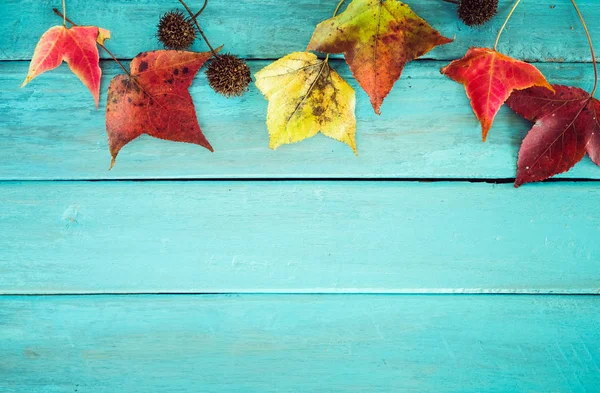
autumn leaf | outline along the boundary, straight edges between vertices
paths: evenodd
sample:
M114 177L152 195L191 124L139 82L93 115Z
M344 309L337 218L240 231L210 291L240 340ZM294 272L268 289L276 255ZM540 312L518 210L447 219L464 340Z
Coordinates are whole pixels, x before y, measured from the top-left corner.
M543 86L551 92L552 88L540 71L534 66L502 54L492 49L474 47L469 49L463 58L453 61L447 66L441 69L441 73L447 76L455 81L464 85L474 112L482 125L482 140L485 141L497 112L513 91L525 89L534 86Z
M264 68L256 74L256 85L269 101L267 117L267 124L270 136L270 148L275 149L283 144L295 143L315 135L320 131L325 135L349 145L356 154L355 132L356 128L355 107L355 92L329 65L327 61L318 59L316 55L308 52L295 52L284 57Z
M93 26L76 26L69 28L62 26L54 26L45 32L36 46L27 76L21 87L27 85L32 79L46 71L51 70L59 66L64 59L72 71L92 93L97 109L99 102L101 71L99 64L99 56L96 42L103 44L104 40L110 38L110 31Z
M344 12L317 25L307 49L330 53L344 53L346 61L356 79L369 96L375 112L379 114L381 104L399 78L406 64L428 52L436 46L452 42L452 40L441 35L416 14L405 4L396 0L353 0Z
M560 85L553 85L555 93L544 88L536 87L514 93L507 102L510 108L523 117L535 123L524 139L519 152L515 188L526 183L544 180L560 173L566 172L582 159L587 152L596 164L600 166L600 121L598 117L600 113L600 102L582 89Z
M206 61L213 56L211 52L198 53L194 52L166 50L139 53L130 63L130 76L121 74L114 77L109 86L107 102L106 125L110 151L112 158L111 169L121 148L144 133L160 139L197 144L213 151L212 147L203 134L197 120L193 102L188 90L196 74Z

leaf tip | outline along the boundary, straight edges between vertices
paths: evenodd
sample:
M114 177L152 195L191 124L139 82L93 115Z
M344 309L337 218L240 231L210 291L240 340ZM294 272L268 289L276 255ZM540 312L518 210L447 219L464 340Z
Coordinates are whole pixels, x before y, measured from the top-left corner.
M21 85L20 88L22 88L28 84L32 79L30 76L27 76Z
M116 156L113 156L111 160L111 162L108 170L110 170L108 171L112 170L115 164L116 158Z
M106 40L111 38L110 31L106 29L98 27L98 34L96 40L96 41L99 45L103 45L105 41Z
M375 113L378 115L381 115L381 110L380 110L382 102L377 100L372 100L371 102Z
M514 188L518 188L522 185L528 182L521 178L523 177L517 176L513 185L514 185Z
M347 144L352 150L355 155L358 156L357 148L356 143L356 141L351 135L348 140L343 140L343 142Z
M488 135L491 128L491 122L488 121L488 120L484 120L481 122L482 130L482 142L486 142L487 138Z
M545 82L542 86L550 90L554 94L556 94L556 91L553 86L546 81Z

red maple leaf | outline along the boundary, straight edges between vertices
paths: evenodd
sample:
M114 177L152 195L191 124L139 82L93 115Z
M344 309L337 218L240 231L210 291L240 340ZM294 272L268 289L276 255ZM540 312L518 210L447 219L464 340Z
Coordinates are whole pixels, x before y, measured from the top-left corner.
M514 90L520 90L535 86L542 86L548 89L552 89L540 71L534 66L507 56L488 48L478 48L474 47L469 49L463 58L453 61L447 66L441 69L441 73L464 85L474 112L482 125L482 139L485 141L497 112Z
M114 77L109 86L107 102L106 126L112 159L111 169L121 148L144 133L160 139L197 144L213 151L212 147L203 134L198 123L193 102L188 90L196 73L212 55L211 51L199 53L186 51L158 50L156 51L139 53L130 63L130 76L121 74Z
M26 85L37 76L44 72L58 67L64 60L72 71L92 93L97 108L98 108L100 88L101 70L99 66L99 56L96 42L102 43L110 37L110 31L93 26L76 26L69 28L62 26L54 26L45 32L40 39L36 47L32 58L27 76L21 87Z
M523 117L535 123L524 139L519 152L515 188L526 183L544 180L560 173L566 172L582 159L587 152L595 164L600 166L600 123L598 117L600 113L600 102L582 89L560 85L553 85L554 93L546 89L536 87L514 93L507 102L510 108Z

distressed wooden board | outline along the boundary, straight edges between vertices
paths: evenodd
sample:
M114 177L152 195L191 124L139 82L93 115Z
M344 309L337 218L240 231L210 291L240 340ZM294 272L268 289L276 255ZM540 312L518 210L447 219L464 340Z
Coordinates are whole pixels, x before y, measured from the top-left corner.
M556 183L528 186L516 190L510 185L494 185L482 183L333 182L169 182L10 182L0 184L0 294L55 293L288 292L471 293L598 293L600 280L600 187L593 183Z
M102 108L96 112L90 92L64 67L39 77L23 89L18 88L27 70L26 62L0 62L0 157L0 179L204 178L284 178L339 177L448 178L514 178L518 147L530 125L505 107L500 111L487 142L482 144L480 126L470 107L462 86L441 75L438 70L445 62L429 61L408 65L403 79L386 99L381 117L374 114L366 94L358 88L346 65L337 61L335 65L357 90L358 157L345 145L321 135L294 145L283 146L276 151L268 149L268 133L265 125L267 102L254 86L243 99L226 99L215 94L207 85L204 73L200 74L191 89L200 124L216 151L211 153L201 147L143 137L126 146L121 152L115 168L108 172L110 159L104 126L105 92L109 81L120 69L111 62L104 62ZM592 66L585 64L537 64L551 81L590 89L593 82ZM580 178L600 178L600 169L587 158L563 177ZM251 62L252 71L257 71L268 63L263 61Z
M277 58L293 51L304 50L317 23L330 17L338 0L242 0L236 1L212 0L199 21L214 45L225 44L225 50L249 58ZM575 11L568 0L528 0L519 6L503 35L499 49L513 56L532 61L590 61L588 45ZM140 0L132 1L110 0L91 3L85 0L69 0L67 13L76 23L96 25L112 30L112 38L108 45L118 58L131 58L140 52L160 48L156 35L156 26L162 13L174 8L181 8L176 0ZM63 21L51 11L52 7L60 7L59 0L3 0L0 22L0 60L30 59L38 39L47 28ZM470 46L492 46L498 30L513 3L513 0L500 0L499 15L490 23L475 29L463 25L456 16L456 6L439 0L409 0L408 5L444 35L456 38L455 43L434 49L426 57L437 59L454 59L462 56ZM590 26L592 37L600 42L600 25L592 23L600 18L600 3L596 0L578 0L579 5ZM189 1L191 8L199 9L203 1ZM206 46L199 41L192 47L196 50L206 50Z
M270 295L222 296L150 296L0 297L0 392L106 393L123 392L297 392L413 392L417 393L546 392L595 392L600 384L600 297L544 296L434 296Z

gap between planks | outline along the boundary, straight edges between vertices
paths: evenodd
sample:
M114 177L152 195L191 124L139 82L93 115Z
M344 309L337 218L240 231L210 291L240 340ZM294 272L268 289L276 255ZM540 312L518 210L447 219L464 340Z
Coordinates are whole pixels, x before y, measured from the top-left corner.
M514 183L515 178L451 178L447 177L431 178L389 177L377 177L377 175L370 175L370 177L345 177L333 174L327 177L277 177L276 175L271 177L213 177L191 178L174 178L176 177L147 179L143 178L95 179L47 179L41 178L21 179L17 178L0 180L0 183L15 183L34 182L57 183L81 182L86 183L115 182L217 182L223 181L232 182L328 182L332 181L351 182L398 182L421 183L473 183L496 184L509 184ZM586 178L551 178L539 183L600 183L600 179Z
M42 292L34 292L26 293L12 292L0 293L0 298L21 297L68 297L91 296L218 296L234 296L238 295L249 296L254 295L258 296L271 295L298 296L338 296L342 295L365 296L405 296L420 295L443 296L452 295L521 296L600 296L600 288L566 289L562 288L550 289L508 289L466 288L452 289L437 288L393 289L375 289L371 290L363 288L357 290L345 288L330 289L324 288L311 290L296 290L292 292L288 290L270 290L199 292L172 292L168 291L144 292L92 292L64 292L60 293Z

